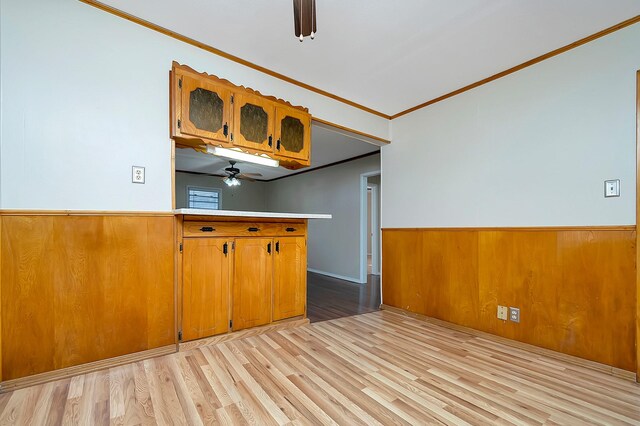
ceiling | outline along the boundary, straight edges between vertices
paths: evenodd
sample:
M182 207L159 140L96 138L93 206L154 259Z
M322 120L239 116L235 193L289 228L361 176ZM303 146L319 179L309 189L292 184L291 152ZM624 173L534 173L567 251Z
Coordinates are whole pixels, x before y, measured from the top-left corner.
M262 180L268 180L311 169L380 150L380 147L345 135L340 132L316 125L312 125L311 164L310 168L305 168L301 170L289 170L282 167L275 168L247 163L237 162L236 167L240 169L242 173L260 173L264 176L256 178ZM186 171L218 175L225 175L224 168L229 167L229 163L227 159L207 154L200 153L192 149L176 149L176 155L175 166L177 171Z
M183 0L178 3L172 0L103 0L108 5L266 68L386 114L392 115L495 74L590 35L640 14L639 0L379 0L317 0L317 39L298 42L293 33L292 0Z

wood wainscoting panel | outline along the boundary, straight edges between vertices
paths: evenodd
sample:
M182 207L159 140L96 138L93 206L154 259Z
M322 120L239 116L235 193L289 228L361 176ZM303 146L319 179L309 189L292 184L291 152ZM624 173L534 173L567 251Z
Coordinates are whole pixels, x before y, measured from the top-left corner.
M480 258L478 272L478 277L481 284L479 297L482 302L479 320L482 330L508 338L529 343L537 342L538 346L551 347L556 338L554 314L557 304L557 292L560 272L557 257L557 232L511 232L489 231L478 232L479 238L478 250ZM501 321L497 319L497 305L521 308L521 323L517 324L509 321Z
M635 309L635 233L623 231L598 232L586 231L560 232L558 240L561 258L562 272L561 291L558 291L558 324L563 326L558 337L563 352L579 356L584 353L594 354L599 362L633 371L636 360L635 353L635 329L634 325Z
M1 217L1 286L2 378L8 380L175 344L174 303L174 218L170 216L64 215L34 215L9 215Z
M383 229L383 302L388 305L496 335L609 365L629 371L635 371L635 231L630 227L610 228L460 229ZM517 307L521 310L521 323L498 320L497 305Z

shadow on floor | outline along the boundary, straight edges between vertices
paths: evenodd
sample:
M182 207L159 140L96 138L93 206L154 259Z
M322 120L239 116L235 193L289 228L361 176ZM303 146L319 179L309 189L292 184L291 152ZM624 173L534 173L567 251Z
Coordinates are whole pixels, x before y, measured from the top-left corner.
M381 301L380 294L380 276L374 275L368 275L367 284L358 284L315 273L308 272L307 279L307 305L308 317L311 322L315 322L350 316L379 310Z

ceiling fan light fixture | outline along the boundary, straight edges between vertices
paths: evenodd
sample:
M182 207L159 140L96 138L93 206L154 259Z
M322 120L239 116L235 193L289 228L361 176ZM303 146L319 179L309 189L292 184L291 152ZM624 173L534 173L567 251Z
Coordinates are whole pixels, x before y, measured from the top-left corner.
M241 181L234 176L232 177L227 177L223 178L223 182L228 186L231 187L235 186L239 186L241 185Z
M294 18L294 33L301 43L307 35L312 39L314 39L317 33L316 12L316 7L315 0L293 0Z
M272 167L279 167L279 161L271 158L263 154L250 154L234 149L223 148L219 147L207 146L207 153L218 156L256 164Z

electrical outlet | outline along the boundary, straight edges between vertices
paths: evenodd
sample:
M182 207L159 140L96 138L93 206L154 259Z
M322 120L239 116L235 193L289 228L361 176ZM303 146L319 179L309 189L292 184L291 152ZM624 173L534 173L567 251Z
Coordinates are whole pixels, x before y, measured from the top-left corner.
M502 306L498 305L497 314L498 319L500 319L506 321L508 318L508 311L506 306Z
M136 183L143 184L145 183L145 167L137 166L132 166L132 183Z
M509 317L510 321L518 323L520 322L520 310L519 308L509 307Z

